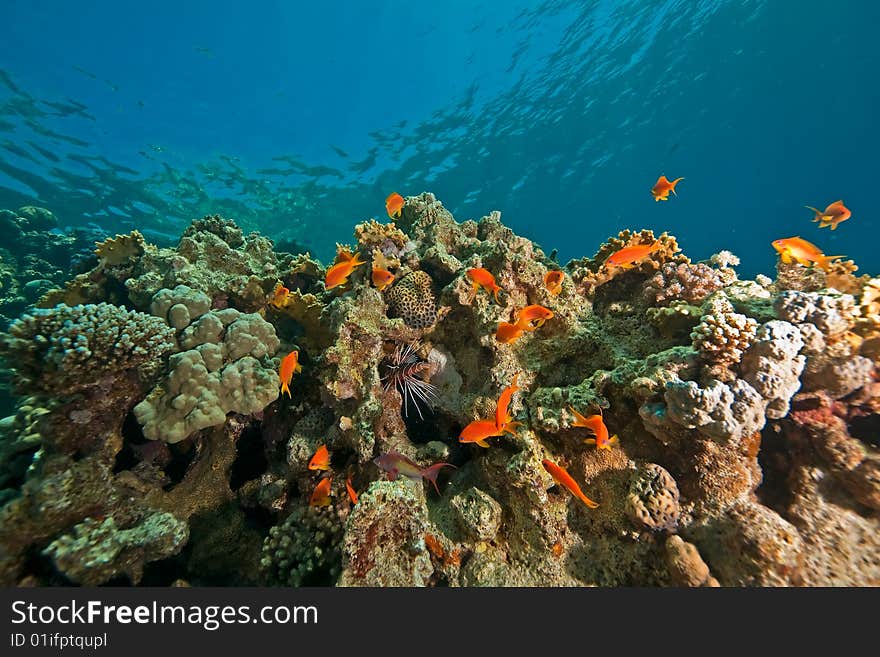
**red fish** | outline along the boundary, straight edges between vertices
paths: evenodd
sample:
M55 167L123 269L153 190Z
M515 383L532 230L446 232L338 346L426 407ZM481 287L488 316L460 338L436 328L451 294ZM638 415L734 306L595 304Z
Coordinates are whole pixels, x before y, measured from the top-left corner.
M523 329L518 325L503 321L498 324L495 336L497 341L506 344L514 342L523 334Z
M583 427L593 432L595 437L585 439L584 442L588 444L595 444L598 449L610 450L613 443L617 442L618 439L616 435L609 436L609 430L605 424L600 408L600 413L585 417L569 406L569 411L574 414L576 420L570 425L573 427Z
M485 441L489 438L503 435L506 431L497 427L494 419L490 420L476 420L467 425L462 431L459 438L460 443L474 443L487 449L490 445Z
M851 212L844 204L842 199L828 205L823 212L811 206L804 206L815 213L813 221L820 222L820 228L824 228L830 226L832 231L841 223L851 217Z
M833 260L845 257L841 255L827 256L816 246L808 241L796 236L794 237L777 239L772 242L772 246L780 255L782 262L788 264L794 261L803 266L809 267L814 264L825 272L829 272L830 264Z
M451 464L443 462L435 464L426 468L422 468L408 457L394 451L390 451L372 460L380 469L387 473L389 480L395 481L399 474L414 480L426 479L432 483L439 494L439 490L436 480L440 470L444 467L456 467Z
M385 203L386 210L390 218L400 217L403 208L405 204L405 199L398 193L394 192L387 197Z
M284 286L279 282L276 286L273 292L272 298L269 302L269 304L276 308L280 309L287 305L289 298L290 290Z
M308 467L309 470L323 470L325 471L330 469L330 456L326 445L321 444L309 462Z
M562 284L565 276L562 271L548 271L545 275L543 281L545 287L552 296L556 296L562 291Z
M512 398L513 394L521 389L517 384L520 373L518 371L514 376L511 385L505 388L500 395L496 405L495 424L497 429L502 430L512 424L512 417L509 413L509 405Z
M546 471L551 475L555 482L561 485L583 502L590 508L596 508L600 505L585 495L577 483L564 468L549 460L543 459L542 463Z
M347 251L342 250L339 254L340 261L328 269L325 278L325 289L328 290L347 283L348 279L355 267L365 264L364 262L359 260L359 254L352 255Z
M282 359L279 370L279 374L281 381L281 394L285 393L290 397L292 396L289 387L292 377L295 372L300 372L302 368L298 361L298 351L292 351Z
M530 305L523 308L518 314L517 325L522 329L526 331L532 331L542 326L545 321L554 317L554 313L550 310L540 305Z
M374 268L372 270L372 281L375 287L381 292L395 280L394 274L383 268Z
M670 193L676 196L675 187L683 179L682 177L678 178L673 181L668 180L665 175L661 175L651 191L656 201L667 201Z
M352 479L350 473L346 480L346 490L348 494L349 498L353 505L356 505L358 502L358 496L352 484Z
M327 477L320 481L315 488L309 500L309 505L316 507L330 506L330 497L332 477Z
M481 288L485 289L493 294L496 302L500 304L498 294L501 290L500 286L496 283L494 276L489 271L484 268L472 268L467 271L467 277L471 280L473 289L475 293Z
M631 269L641 260L661 248L660 242L657 240L650 244L641 244L625 247L617 251L607 258L604 264L606 268L617 267L624 269Z
M503 390L498 400L494 419L478 420L472 422L462 430L459 439L460 443L474 443L487 449L490 445L485 441L491 437L501 436L506 433L515 435L514 428L522 424L513 421L508 409L513 393L521 389L517 385L519 373L514 376L512 384Z

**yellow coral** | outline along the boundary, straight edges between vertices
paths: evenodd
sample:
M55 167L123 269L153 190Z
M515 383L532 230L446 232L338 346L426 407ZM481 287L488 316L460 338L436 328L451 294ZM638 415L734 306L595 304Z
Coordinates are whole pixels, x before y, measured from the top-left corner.
M409 238L393 223L383 224L371 218L369 221L356 225L355 230L355 235L357 240L360 245L371 250L384 244L390 241L399 249L403 248Z
M125 263L133 258L141 256L145 249L145 241L143 235L136 230L126 235L117 234L114 238L109 238L101 242L96 243L95 253L104 266L117 266Z

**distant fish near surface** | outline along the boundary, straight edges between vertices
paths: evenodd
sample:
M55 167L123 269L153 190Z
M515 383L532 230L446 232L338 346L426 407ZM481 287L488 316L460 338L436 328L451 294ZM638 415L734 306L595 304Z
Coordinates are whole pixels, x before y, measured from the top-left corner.
M814 212L815 215L812 221L820 223L820 228L830 227L832 231L836 229L839 224L847 220L851 217L851 212L844 204L842 199L828 205L823 212L811 206L804 206Z
M380 292L387 288L395 279L394 274L383 268L373 268L371 277L374 285Z
M560 271L548 271L544 277L544 285L548 292L554 296L556 296L562 291L562 283L564 279L564 273Z
M830 264L833 260L846 257L842 255L827 256L815 245L799 237L799 236L777 239L772 242L773 248L778 252L783 263L789 264L794 261L803 266L808 267L814 265L828 273Z
M670 192L674 195L676 195L675 188L678 183L685 178L680 177L672 181L668 180L665 175L661 175L655 184L651 191L656 201L667 201L669 197Z
M330 457L328 449L323 443L317 450L309 462L308 467L309 470L321 470L325 471L330 469Z
M625 247L617 251L607 258L604 264L607 267L619 267L623 269L629 269L634 267L639 261L658 250L661 246L659 240L656 240L650 244L641 244Z
M552 477L556 483L561 485L583 502L590 508L598 508L599 504L585 495L577 483L564 468L545 458L542 462L545 469Z
M400 217L406 200L398 193L394 192L387 197L385 203L386 210L390 218Z
M280 364L279 373L281 381L281 394L286 393L290 398L291 396L289 385L295 372L300 372L302 368L298 361L298 351L294 350L283 358Z
M315 507L322 507L330 505L330 497L332 478L328 477L320 481L315 488L309 500L309 505Z
M571 427L582 427L592 431L595 437L585 439L584 442L588 444L595 444L599 450L611 450L611 445L619 440L616 435L609 436L609 431L606 425L602 414L596 414L585 417L569 406L569 410L576 418Z
M482 288L493 294L496 302L500 304L498 294L501 290L500 286L496 283L494 276L489 271L484 268L472 268L467 271L466 275L472 283L472 287L475 293Z
M360 260L358 254L353 255L346 251L341 251L339 254L340 261L328 269L325 278L325 289L328 290L347 283L348 279L355 267L365 264L365 262Z
M426 468L422 468L409 458L395 451L390 451L377 457L372 461L387 474L389 480L394 481L398 475L402 475L410 479L417 480L425 479L431 482L439 495L439 490L436 480L440 470L444 467L456 467L451 464L443 462L437 463Z

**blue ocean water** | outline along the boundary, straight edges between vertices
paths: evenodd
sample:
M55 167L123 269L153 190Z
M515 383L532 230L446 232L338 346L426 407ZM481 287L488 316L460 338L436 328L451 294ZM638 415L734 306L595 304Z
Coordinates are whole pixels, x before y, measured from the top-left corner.
M863 272L880 273L876 244L880 202L876 194L880 49L875 35L880 5L857 0L835 2L766 0L422 1L326 2L228 0L142 3L3 0L0 9L0 209L35 203L53 210L69 227L94 223L112 232L139 228L155 239L173 240L188 220L215 211L277 239L293 239L328 260L336 242L350 241L353 224L384 215L383 199L393 190L406 195L432 190L460 221L500 209L505 223L566 259L593 254L600 243L623 228L669 230L694 260L728 248L742 258L741 274L773 271L772 239L800 234L829 253L852 256ZM817 228L804 204L822 207L842 198L854 215L835 232ZM686 177L668 203L655 203L648 191L660 174Z

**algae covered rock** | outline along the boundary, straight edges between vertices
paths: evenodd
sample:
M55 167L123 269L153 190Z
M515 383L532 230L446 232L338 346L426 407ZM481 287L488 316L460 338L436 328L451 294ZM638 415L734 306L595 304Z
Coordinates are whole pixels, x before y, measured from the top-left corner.
M52 560L56 567L72 581L87 586L93 586L104 583L120 575L125 575L136 585L140 580L146 563L174 555L183 547L188 537L187 524L177 519L170 513L158 512L150 515L137 525L126 529L118 528L112 516L100 521L88 517L73 528L73 532L57 538L42 552Z

